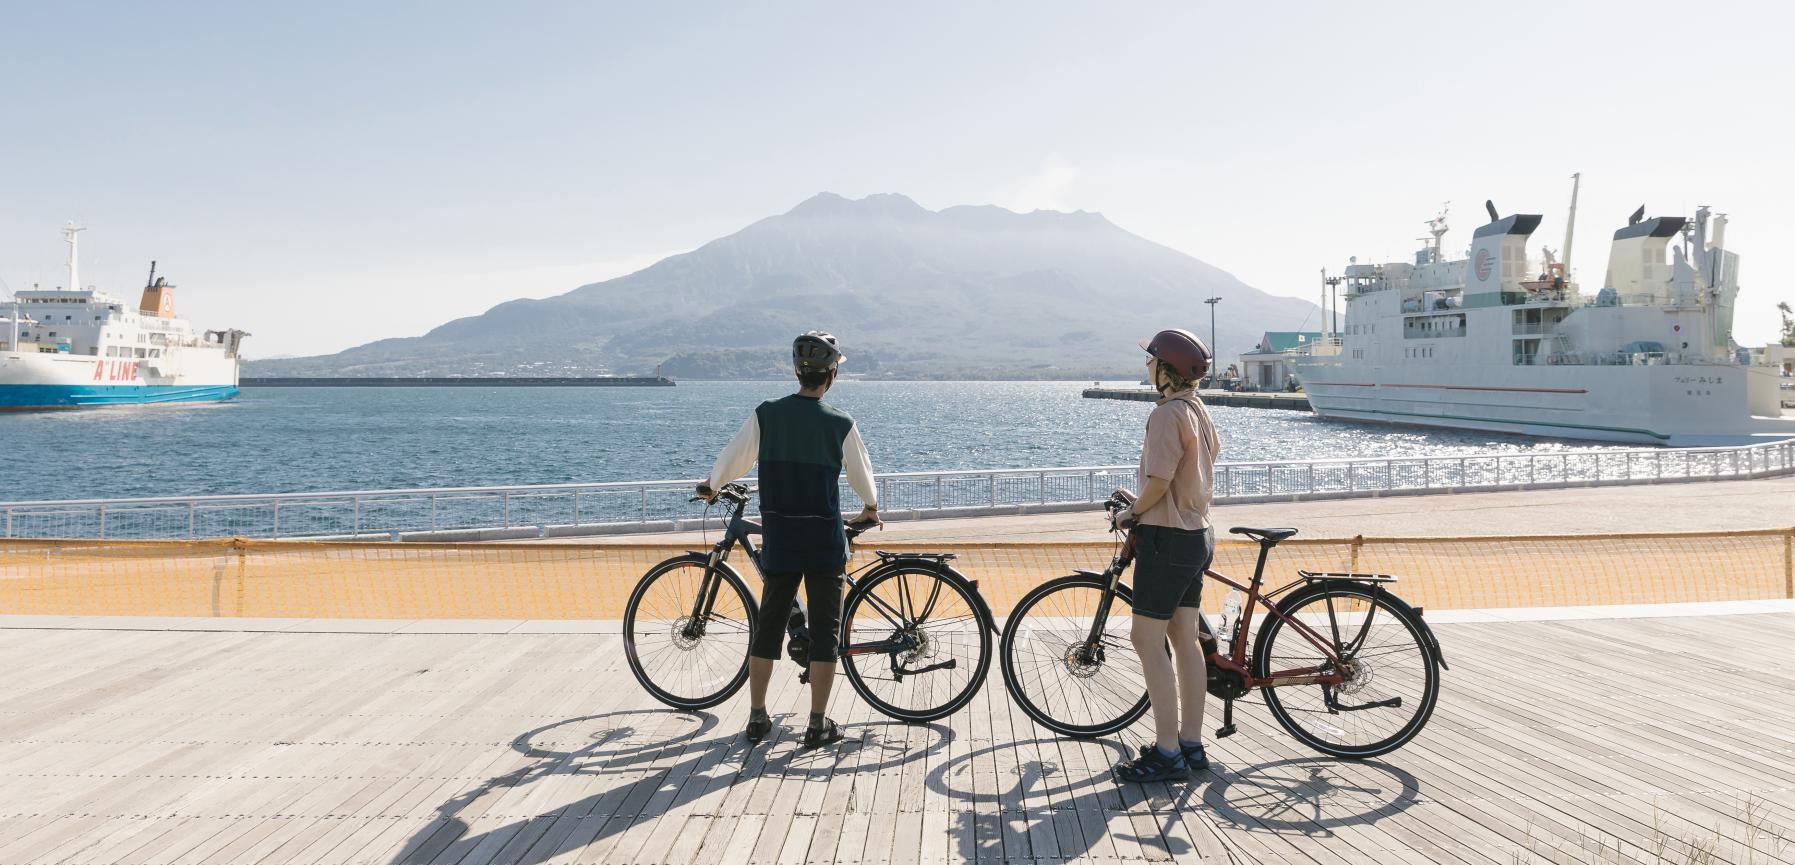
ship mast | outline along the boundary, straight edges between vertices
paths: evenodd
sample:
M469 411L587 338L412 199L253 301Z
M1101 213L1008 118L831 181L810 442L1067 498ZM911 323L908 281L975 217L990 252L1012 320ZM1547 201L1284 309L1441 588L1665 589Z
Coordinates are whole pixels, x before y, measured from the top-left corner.
M1568 281L1570 271L1575 220L1580 182L1580 171L1572 174L1573 184L1573 190L1571 198L1561 261L1565 276Z
M71 220L62 230L69 247L68 269L69 273L69 290L75 291L80 289L78 265L78 233L86 229Z

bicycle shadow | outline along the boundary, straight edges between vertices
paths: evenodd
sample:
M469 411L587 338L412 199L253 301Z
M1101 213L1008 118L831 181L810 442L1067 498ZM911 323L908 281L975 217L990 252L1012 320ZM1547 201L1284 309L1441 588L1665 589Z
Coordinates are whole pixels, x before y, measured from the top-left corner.
M1408 772L1378 761L1338 761L1322 758L1291 759L1234 768L1217 762L1190 781L1123 788L1105 768L1079 780L1067 779L1058 762L1033 756L1061 748L1061 739L1036 739L992 746L956 757L930 771L925 784L935 793L964 802L948 829L960 860L1047 858L1068 859L1090 854L1106 859L1119 854L1105 848L1117 839L1139 845L1149 858L1178 858L1196 852L1176 825L1190 809L1207 811L1231 828L1331 838L1340 827L1371 825L1418 802L1419 784ZM974 781L971 777L975 763L1010 764L994 756L1016 749L1013 780ZM1100 746L1111 764L1134 756L1118 742L1069 743L1071 747ZM1123 817L1131 831L1112 832L1113 820Z
M898 722L844 723L850 737L835 748L809 749L749 744L737 732L701 739L718 726L718 718L708 713L627 710L565 719L519 735L509 745L526 763L491 777L439 804L431 821L407 839L390 861L394 865L426 865L433 862L492 861L533 865L607 841L632 827L707 795L721 795L746 779L804 774L808 780L825 779L835 773L875 773L938 753L954 738L951 730L939 724L922 725L935 735L922 749L885 742L878 729ZM519 787L571 776L597 776L611 774L624 776L616 785L560 804L547 795L537 813L505 820L484 832L472 832L474 824L498 806L530 806L529 799L506 801ZM870 747L896 756L866 762L858 753ZM664 762L671 755L678 759L644 774L646 767Z
M1344 760L1322 757L1302 757L1241 766L1230 770L1216 765L1211 771L1212 781L1201 788L1201 806L1236 828L1313 837L1334 837L1338 828L1374 825L1379 820L1406 810L1419 801L1419 782L1410 772L1378 759ZM1186 788L1173 800L1178 807L1185 807L1198 796L1196 788Z

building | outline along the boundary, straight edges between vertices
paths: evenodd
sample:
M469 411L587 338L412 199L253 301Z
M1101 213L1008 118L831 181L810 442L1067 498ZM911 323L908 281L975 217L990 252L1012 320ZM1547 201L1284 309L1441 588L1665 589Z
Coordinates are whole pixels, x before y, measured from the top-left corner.
M1241 354L1242 389L1265 391L1284 390L1293 378L1296 369L1289 363L1289 351L1310 346L1321 338L1320 332L1292 332L1270 331L1264 333L1254 350Z

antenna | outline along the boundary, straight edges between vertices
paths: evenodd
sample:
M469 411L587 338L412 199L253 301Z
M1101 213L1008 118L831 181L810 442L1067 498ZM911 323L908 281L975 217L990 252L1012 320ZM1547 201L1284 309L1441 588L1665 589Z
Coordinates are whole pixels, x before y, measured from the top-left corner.
M68 262L69 278L69 290L80 290L80 285L78 269L78 233L87 229L70 220L62 230L69 247L69 258Z
M1437 216L1426 222L1432 237L1431 248L1433 250L1432 263L1438 263L1441 259L1441 239L1448 231L1447 219L1450 205L1449 201L1443 203Z
M1573 188L1567 221L1565 237L1561 262L1567 278L1570 270L1573 245L1575 221L1580 183L1580 171L1572 174Z
M146 284L146 288L154 286L155 282L155 275L157 262L153 259L150 266L149 275Z

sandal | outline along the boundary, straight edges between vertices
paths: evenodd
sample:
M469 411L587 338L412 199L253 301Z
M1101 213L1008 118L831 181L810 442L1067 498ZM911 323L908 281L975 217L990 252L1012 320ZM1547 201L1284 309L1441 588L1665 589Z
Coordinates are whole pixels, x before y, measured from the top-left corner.
M1145 783L1182 779L1188 777L1189 772L1181 752L1168 756L1154 745L1143 749L1142 757L1132 762L1118 764L1114 771L1117 779L1124 782Z
M836 723L831 719L824 717L820 725L808 727L804 735L803 744L807 747L813 748L831 744L841 741L845 736Z
M1200 743L1193 745L1186 745L1181 741L1180 755L1183 759L1187 769L1193 772L1207 770L1210 764L1206 756L1204 745ZM1149 752L1157 749L1156 743L1150 742L1140 746L1139 752L1142 757L1147 756Z
M751 717L744 732L745 738L752 743L758 743L764 739L770 734L773 725L770 717Z

